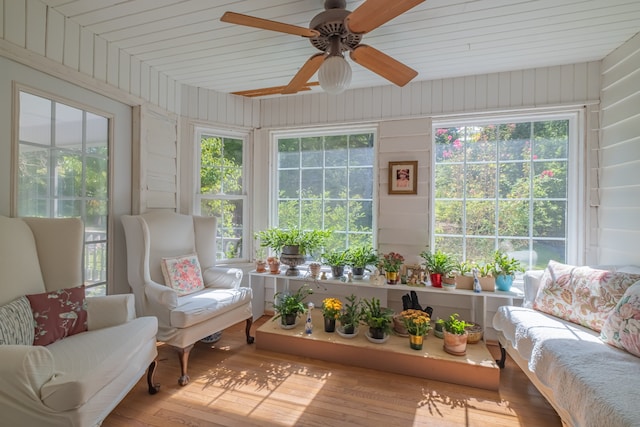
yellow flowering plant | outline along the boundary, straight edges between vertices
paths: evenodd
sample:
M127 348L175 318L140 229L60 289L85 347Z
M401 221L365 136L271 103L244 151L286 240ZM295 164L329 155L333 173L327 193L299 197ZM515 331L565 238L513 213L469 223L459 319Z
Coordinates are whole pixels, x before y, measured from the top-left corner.
M431 328L430 319L429 315L425 312L419 310L409 309L401 312L402 320L407 331L411 335L423 336L427 334Z
M340 315L342 307L342 303L339 299L335 298L327 298L322 301L322 311L324 317L329 318L337 319Z

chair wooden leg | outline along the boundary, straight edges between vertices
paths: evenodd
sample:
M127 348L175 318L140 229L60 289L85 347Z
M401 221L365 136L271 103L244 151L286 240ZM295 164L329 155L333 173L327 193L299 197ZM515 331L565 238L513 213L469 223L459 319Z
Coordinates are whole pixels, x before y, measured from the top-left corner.
M155 361L152 361L148 368L147 374L148 390L149 394L153 395L157 393L158 392L160 388L160 384L154 382L154 376L157 365L157 360L153 360Z
M180 362L181 370L181 375L178 380L179 386L184 386L188 384L190 379L187 373L188 363L188 359L191 351L194 346L193 344L183 348L175 348L177 349Z
M248 344L252 344L253 343L255 339L254 337L250 335L250 329L252 325L253 319L252 321L252 317L251 317L247 319L246 320L246 330L245 328L246 336L246 340Z
M497 360L496 361L496 362L500 369L502 369L505 367L506 355L506 351L505 349L500 342L498 342L501 355L501 358Z

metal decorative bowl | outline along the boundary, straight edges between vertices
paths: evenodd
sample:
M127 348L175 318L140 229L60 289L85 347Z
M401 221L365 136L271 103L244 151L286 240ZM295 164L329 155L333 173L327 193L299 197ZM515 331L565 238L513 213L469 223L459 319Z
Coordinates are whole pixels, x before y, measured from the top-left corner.
M471 326L467 326L466 329L468 333L467 344L473 344L477 343L482 340L483 334L483 329L481 325L477 323L469 322L467 323L471 323Z

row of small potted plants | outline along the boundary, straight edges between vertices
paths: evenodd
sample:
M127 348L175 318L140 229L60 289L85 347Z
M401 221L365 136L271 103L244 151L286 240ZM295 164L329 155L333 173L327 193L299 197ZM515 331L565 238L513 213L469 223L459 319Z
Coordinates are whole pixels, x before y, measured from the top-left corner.
M431 329L431 320L429 314L420 310L411 309L405 310L396 315L393 310L381 306L380 300L374 297L370 299L360 299L352 293L344 304L340 299L331 297L323 299L322 306L325 332L334 332L338 321L338 332L345 337L358 335L358 328L362 323L368 327L368 337L373 342L384 342L391 330L395 319L400 321L406 330L411 348L417 350L422 350L423 340ZM275 294L273 305L275 313L273 320L279 320L282 328L289 328L295 325L299 317L309 312L304 300L314 292L305 284L294 292L279 292ZM436 328L440 327L444 329L445 351L455 355L464 355L468 334L466 329L470 324L459 318L458 314L453 314L447 319L441 319L436 322Z
M479 278L491 277L499 290L510 290L515 274L524 270L520 262L516 259L500 251L495 251L491 261L483 263L460 262L453 256L438 249L434 251L425 250L418 255L424 259L424 265L429 275L432 286L439 287L459 281L463 288L471 289L470 285L473 281L472 270L476 270ZM394 252L378 255L371 245L361 245L342 250L329 251L320 256L322 263L331 267L333 277L342 277L345 266L350 266L354 277L361 278L369 266L378 267L387 275L387 283L393 284L398 283L400 271L405 259L401 254ZM276 255L266 259L273 273L279 273L279 255L286 247L297 246L296 253L304 256L322 248L332 232L319 230L303 231L298 229L284 230L277 228L271 228L257 233L254 237L260 241L260 249L271 248ZM257 271L264 273L266 266L258 264ZM259 256L261 262L264 253L261 249Z

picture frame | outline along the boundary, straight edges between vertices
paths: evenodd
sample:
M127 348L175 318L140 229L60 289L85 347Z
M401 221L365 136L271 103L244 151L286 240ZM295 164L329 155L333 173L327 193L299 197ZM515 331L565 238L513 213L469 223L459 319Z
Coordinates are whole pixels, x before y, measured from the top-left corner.
M388 182L388 194L417 194L417 183L418 161L397 161L395 162L389 162L388 170L389 175Z

